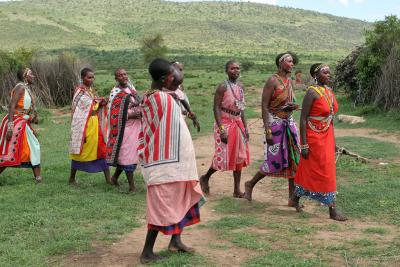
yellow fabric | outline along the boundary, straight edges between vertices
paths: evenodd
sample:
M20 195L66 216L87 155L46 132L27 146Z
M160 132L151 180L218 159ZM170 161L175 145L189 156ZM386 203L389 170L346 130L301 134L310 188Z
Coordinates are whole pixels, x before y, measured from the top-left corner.
M310 86L307 90L307 91L311 89L314 89L322 98L323 95L319 88L318 87Z
M98 128L99 124L98 117L96 116L90 116L89 118L85 137L86 141L83 145L83 148L81 154L77 155L78 154L70 154L70 159L77 161L83 162L92 161L97 159L98 141ZM96 106L98 109L98 105L96 105L93 109L94 111Z

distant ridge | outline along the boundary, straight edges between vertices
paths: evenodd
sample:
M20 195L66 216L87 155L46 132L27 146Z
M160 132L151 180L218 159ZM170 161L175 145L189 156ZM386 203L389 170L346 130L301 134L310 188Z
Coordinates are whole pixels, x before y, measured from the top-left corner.
M348 51L363 41L363 30L371 25L363 21L298 9L273 6L264 4L237 2L174 2L155 0L30 0L18 2L0 2L0 29L1 49L11 50L19 46L49 49L59 49L80 46L108 50L134 49L138 48L143 37L158 33L163 34L168 47L175 50L221 53L226 53L238 51L242 53L261 52L290 49L304 52L311 51L328 51L332 53Z

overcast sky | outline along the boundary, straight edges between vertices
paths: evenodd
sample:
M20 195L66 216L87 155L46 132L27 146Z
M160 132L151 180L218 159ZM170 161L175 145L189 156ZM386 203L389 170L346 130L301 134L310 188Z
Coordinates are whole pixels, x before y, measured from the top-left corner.
M372 22L378 20L383 20L388 15L397 15L400 19L400 0L235 0L222 0L224 1L247 2L253 2L270 4L288 7L300 8L308 10L312 10L344 17L355 18ZM195 0L172 0L170 1L183 2L197 1Z

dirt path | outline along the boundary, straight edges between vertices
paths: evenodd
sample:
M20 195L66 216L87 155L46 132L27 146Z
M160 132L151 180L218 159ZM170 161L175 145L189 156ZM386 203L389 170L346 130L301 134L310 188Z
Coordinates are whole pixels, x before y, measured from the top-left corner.
M99 243L93 243L94 252L81 255L68 255L62 263L66 266L135 266L140 265L139 260L140 253L145 239L146 230L145 217L141 226L122 238L117 242L109 246ZM195 247L197 252L218 266L239 266L249 257L256 255L254 251L237 248L227 241L217 239L211 229L196 226L185 229L183 239L190 245ZM286 214L293 212L291 208L287 207L287 194L286 183L277 190L271 190L273 185L271 179L263 179L254 189L253 198L260 202L269 203L266 212L282 212ZM206 223L220 218L221 216L212 210L212 202L224 196L231 196L233 185L232 173L226 172L214 174L210 181L211 195L208 199L208 203L201 209L202 222ZM212 134L194 140L199 174L205 173L209 166L214 147ZM249 123L251 136L250 145L251 153L253 162L263 159L262 134L263 130L261 120L253 120ZM376 130L370 129L336 129L336 136L360 136L400 143L399 136L376 135ZM327 225L332 222L326 215L318 212L315 205L307 210L311 215L310 223ZM169 237L160 235L156 242L155 251L164 250L168 245ZM251 178L257 170L257 163L250 168L245 169L242 176L242 183ZM224 250L210 248L216 244L224 245L229 248L229 254ZM362 223L351 221L348 224L355 228L366 227ZM330 237L321 236L322 239Z

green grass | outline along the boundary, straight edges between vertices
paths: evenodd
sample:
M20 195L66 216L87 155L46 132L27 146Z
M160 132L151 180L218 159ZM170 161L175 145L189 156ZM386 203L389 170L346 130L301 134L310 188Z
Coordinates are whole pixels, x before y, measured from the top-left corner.
M275 251L267 254L265 256L261 256L250 260L246 262L243 266L255 267L270 266L279 267L294 266L303 267L326 266L322 265L320 259L316 258L310 259L304 258L298 255L296 255L290 252L279 251Z
M84 252L91 249L92 240L101 240L107 243L116 240L122 235L137 227L144 211L145 203L145 191L141 176L137 174L135 178L141 192L131 195L125 193L128 189L126 178L121 176L121 189L116 188L106 185L102 174L87 174L78 172L79 187L72 187L67 185L69 174L70 162L68 158L69 122L68 118L64 120L65 124L54 124L48 120L44 120L44 124L37 125L42 152L42 175L45 183L39 184L34 183L31 169L6 169L0 176L0 207L2 219L0 221L0 266L45 266L47 258L71 252ZM50 116L45 112L40 112L45 118Z
M175 267L180 266L184 267L199 266L204 266L206 265L211 267L212 265L203 257L199 254L197 253L193 254L185 253L173 253L166 251L164 251L159 254L164 257L166 258L154 264L151 264L151 266L162 267Z
M365 123L356 124L352 124L336 122L334 127L347 129L348 128L375 128L380 133L391 132L391 133L400 131L400 113L395 110L385 113L374 107L370 106L358 106L354 107L352 101L343 94L337 94L337 98L339 105L339 114L353 115L358 116L362 116L367 119Z
M363 232L367 234L371 234L386 235L390 233L390 231L388 229L380 227L370 227L363 230Z
M87 2L73 0L66 2L59 2L43 0L1 3L1 24L0 35L5 49L14 49L22 45L29 47L43 47L47 49L57 49L69 47L91 48L97 52L94 57L100 57L106 51L120 50L120 58L123 58L123 51L137 50L143 37L163 32L166 44L171 50L171 54L202 54L191 61L202 60L211 54L228 57L234 55L252 58L256 63L263 62L267 59L272 61L273 54L290 49L303 52L303 59L308 61L314 55L318 55L319 61L326 62L328 58L333 63L339 55L344 55L356 45L363 42L363 30L371 24L358 20L345 18L299 9L249 3L213 2L177 3L154 0L140 0L124 2L123 8L126 12L121 13L120 1L114 0L107 1L95 0L90 2L90 8L87 8ZM140 57L135 57L134 64L138 64ZM334 35L334 42L326 42L327 38L331 40ZM172 24L175 30L169 30ZM282 21L282 17L289 18Z
M400 149L399 145L390 142L378 141L376 139L363 137L346 136L344 137L340 137L336 138L336 141L339 146L342 146L349 150L369 159L374 159L389 160L399 156L399 149Z

